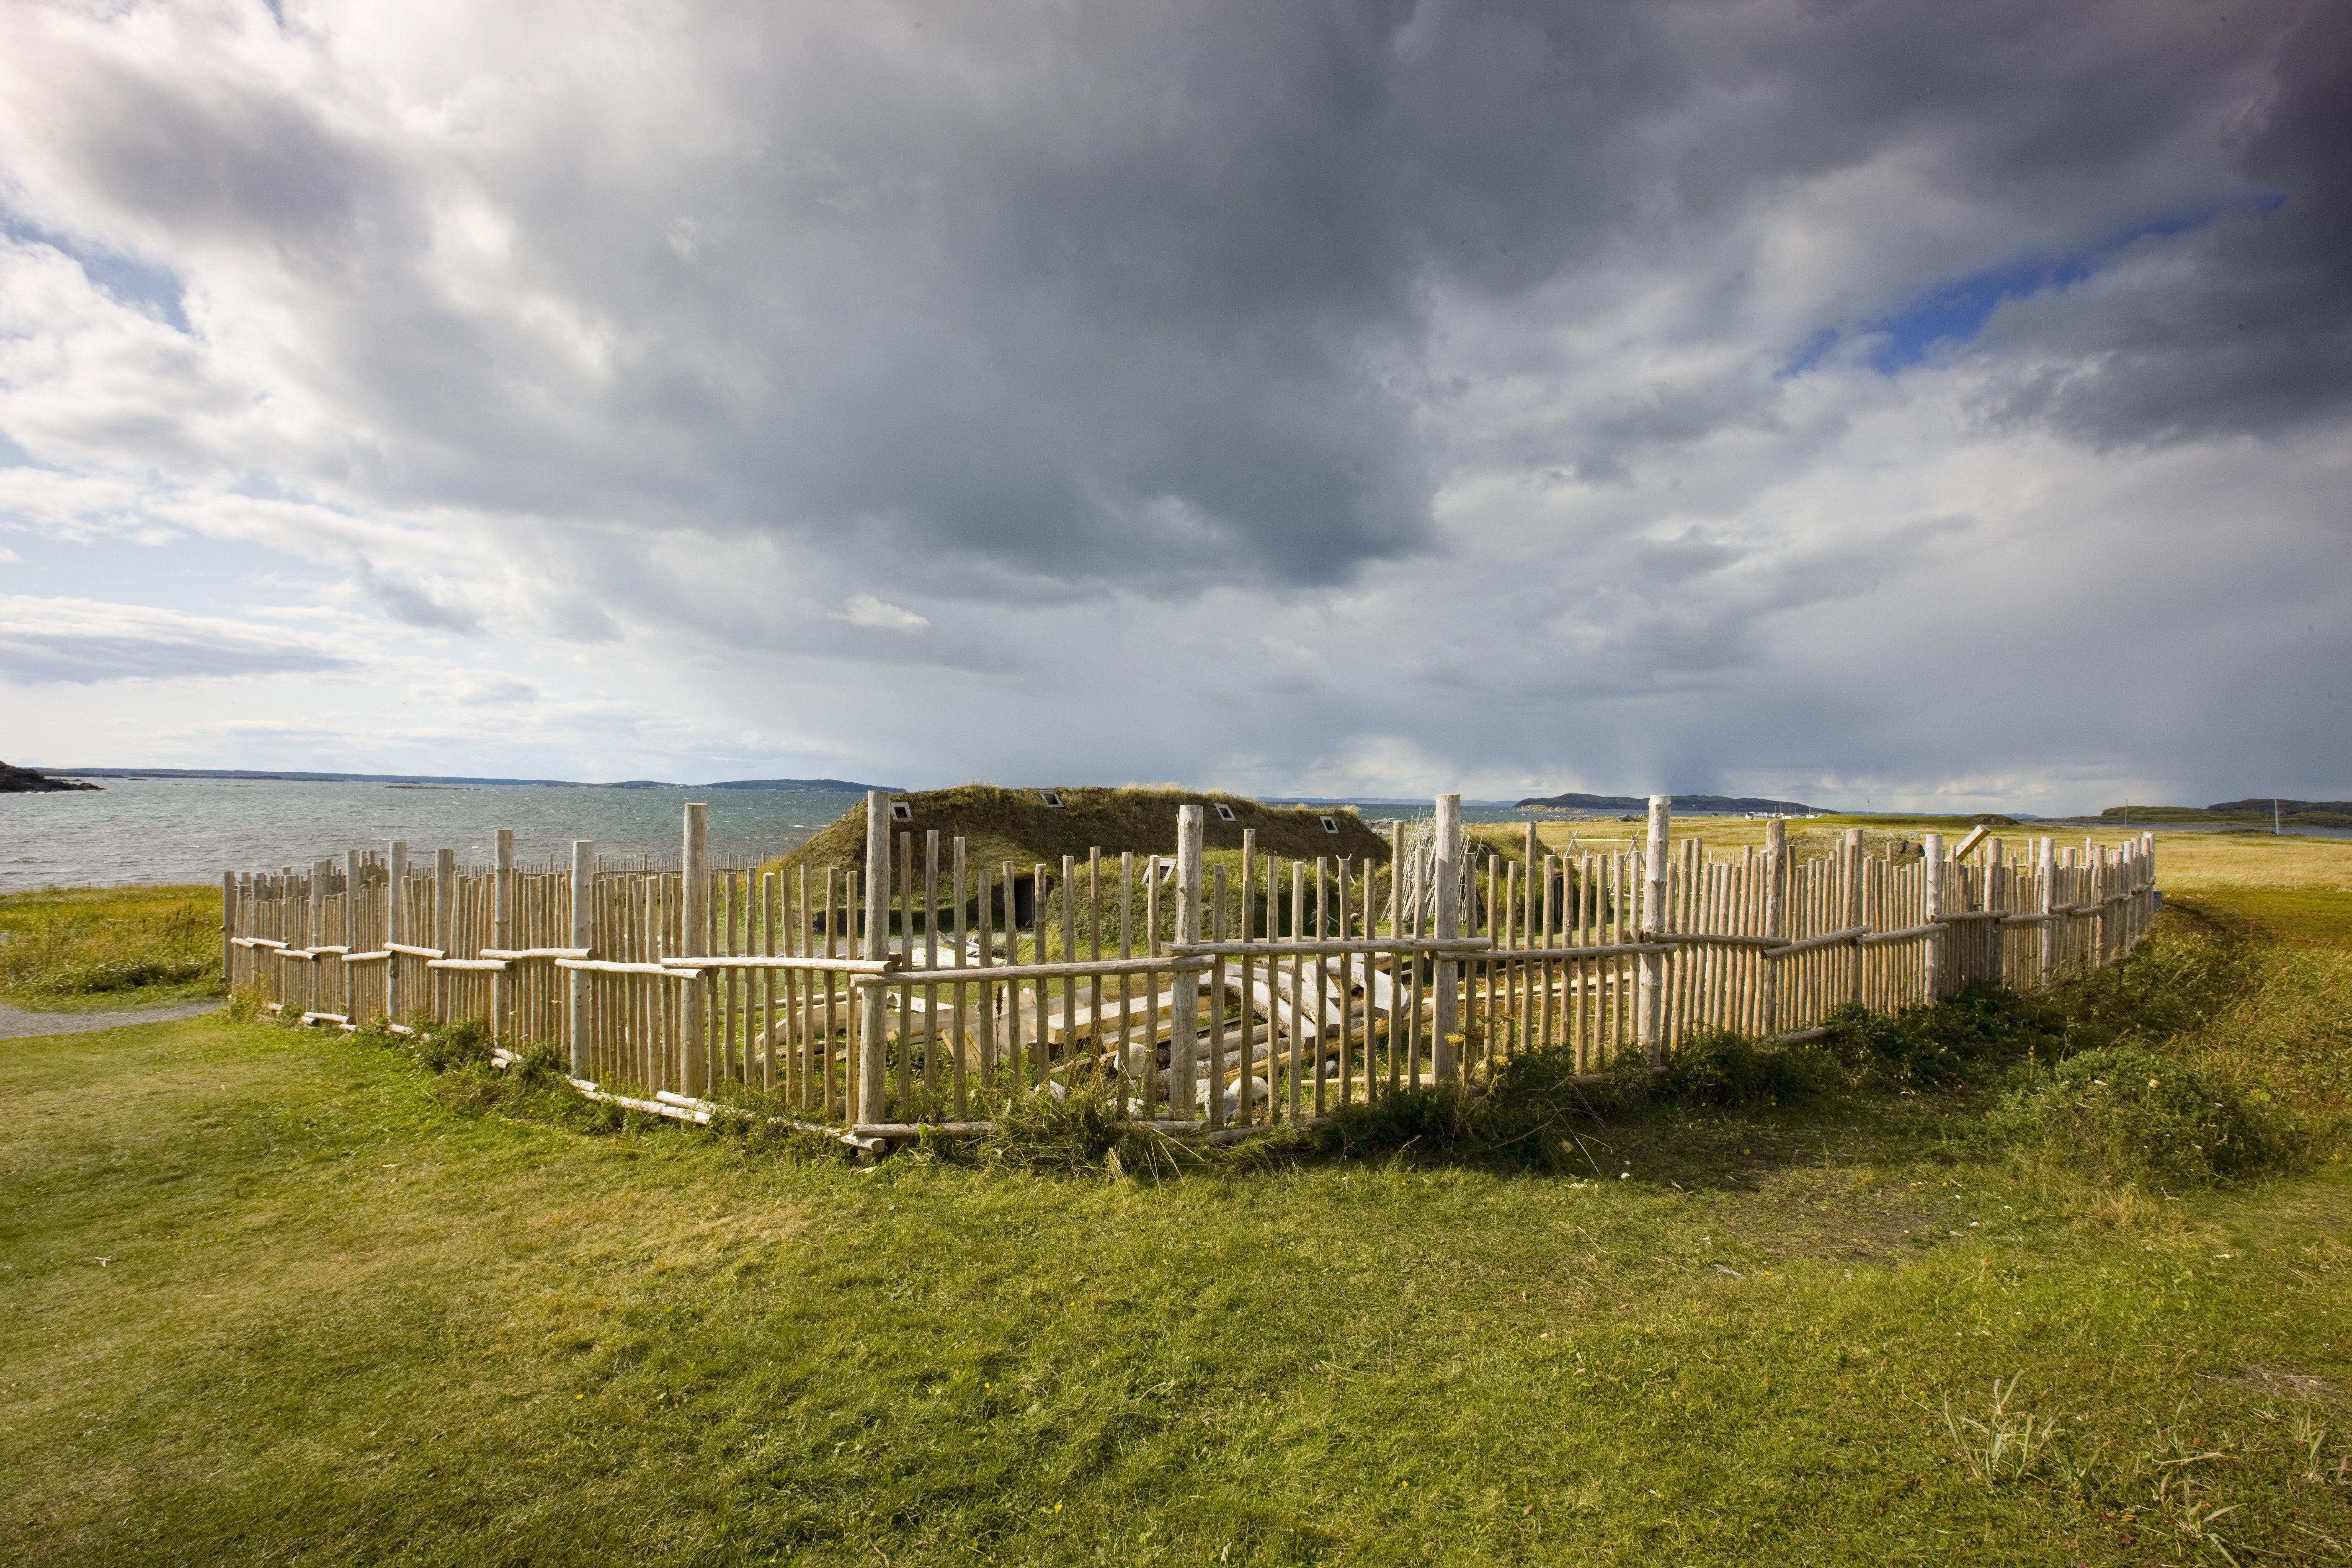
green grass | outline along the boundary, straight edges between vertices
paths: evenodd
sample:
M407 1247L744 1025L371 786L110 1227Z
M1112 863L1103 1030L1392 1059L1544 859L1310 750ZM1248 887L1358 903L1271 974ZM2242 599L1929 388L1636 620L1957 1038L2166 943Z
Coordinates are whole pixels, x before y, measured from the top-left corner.
M200 887L131 887L109 889L58 889L0 895L0 999L21 1007L47 1010L80 1010L142 1005L220 994L220 896L217 889Z
M2352 950L2352 895L2339 889L2234 888L2206 894L2198 901L2244 919L2275 939L2343 950Z
M1783 1103L1709 1104L1736 1066L1570 1129L1550 1173L1516 1173L1490 1149L1231 1161L1164 1181L1031 1173L914 1153L867 1170L795 1144L718 1136L585 1108L447 1054L440 1075L389 1044L214 1020L10 1043L0 1061L0 1557L38 1563L1313 1563L2340 1562L2352 1506L2352 1168L2323 1137L2294 1174L2157 1184L2084 1169L2000 1116L2036 1042L2167 1053L2202 1070L2283 1084L2347 1038L2333 955L2176 912L2147 955L2044 1009L1942 1014L1832 1058L1844 1075Z

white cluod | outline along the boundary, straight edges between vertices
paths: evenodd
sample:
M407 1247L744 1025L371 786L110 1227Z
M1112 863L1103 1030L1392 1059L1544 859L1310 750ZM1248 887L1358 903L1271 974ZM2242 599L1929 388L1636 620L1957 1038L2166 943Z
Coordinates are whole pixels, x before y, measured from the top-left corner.
M869 593L851 595L838 617L858 626L903 632L911 632L929 626L928 618L884 601Z

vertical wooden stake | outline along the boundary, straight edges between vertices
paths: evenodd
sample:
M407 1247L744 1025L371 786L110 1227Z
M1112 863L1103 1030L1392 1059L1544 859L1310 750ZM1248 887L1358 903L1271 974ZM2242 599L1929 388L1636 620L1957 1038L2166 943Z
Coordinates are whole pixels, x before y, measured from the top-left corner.
M224 871L222 879L221 956L222 980L225 988L233 988L236 984L234 957L236 950L234 938L241 933L238 930L239 909L236 876L234 871Z
M507 951L514 946L512 927L515 903L515 868L514 829L502 827L495 830L496 864L491 946ZM513 1044L513 1014L516 994L515 975L504 972L491 974L491 1029L495 1038Z
M447 957L458 956L451 951L455 941L457 878L454 848L436 850L433 883L433 935L430 944ZM450 1023L451 971L428 971L432 980L434 1022L441 1024Z
M594 957L594 842L576 839L572 845L570 930L568 945L575 949L587 949ZM585 1079L591 1076L591 975L587 971L569 971L566 1029L572 1077Z
M1787 852L1785 818L1775 816L1767 819L1763 869L1764 935L1777 939L1786 937L1785 884ZM1779 1033L1778 1001L1780 964L1768 957L1762 965L1762 1033L1768 1038Z
M688 803L684 806L679 956L695 957L708 955L710 912L710 872L708 841L708 808L706 803ZM706 1037L705 1001L709 984L707 978L679 982L680 1058L677 1080L684 1094L699 1099L708 1089L708 1044Z
M408 877L407 846L404 840L391 840L388 848L389 881L387 892L386 942L412 943L407 922L406 884ZM402 955L395 954L386 962L386 1017L389 1022L406 1023L406 997L402 973Z
M1439 795L1435 802L1435 935L1442 939L1460 937L1461 878L1464 850L1459 794ZM1458 989L1459 962L1449 956L1441 956L1435 964L1436 1010L1433 1075L1437 1084L1450 1084L1457 1079L1461 1039Z
M1200 972L1189 969L1175 975L1170 1063L1171 1112L1179 1119L1192 1119L1196 1111L1196 1065L1201 1005ZM1176 879L1175 942L1181 944L1201 942L1202 856L1206 806L1192 803L1179 807Z
M1666 929L1667 854L1670 817L1670 795L1654 794L1649 800L1646 847L1637 941L1654 942ZM1636 1002L1635 1035L1649 1067L1663 1066L1664 1056L1665 954L1652 952L1640 954Z
M362 952L363 926L361 897L366 865L362 852L355 848L346 851L345 865L346 889L340 942L352 952ZM344 1014L354 1027L362 1022L357 1000L360 973L348 965L343 965L342 1001Z
M1849 928L1864 925L1864 859L1863 829L1856 827L1847 829L1843 837L1846 859L1846 912L1843 924ZM1852 954L1852 973L1849 1000L1856 1006L1864 1005L1864 956L1866 951L1857 940Z
M887 907L889 878L889 816L887 791L873 790L867 793L868 819L866 863L862 958L878 963L887 956ZM886 1083L885 1036L887 1025L887 996L883 985L868 984L857 988L862 1005L856 1053L857 1070L851 1116L852 1122L873 1122L882 1121Z
M968 1084L967 1063L972 1049L968 1025L968 991L960 982L952 991L953 1035L950 1049L954 1114L961 1120L968 1114ZM952 966L960 969L970 963L967 893L967 839L959 834L951 841L951 875L954 912Z
M1227 1117L1226 1079L1230 1037L1226 1017L1227 999L1225 956L1220 952L1213 960L1209 986L1209 1005L1212 1018L1207 1116L1212 1129L1223 1127ZM1228 868L1221 864L1213 868L1213 884L1211 941L1221 943L1228 940L1227 914ZM1245 1084L1250 1066L1248 1008L1244 1008L1241 1047L1243 1077ZM1122 974L1122 1003L1124 999L1125 978ZM1127 946L1122 941L1122 957Z
M1944 915L1945 877L1944 844L1940 833L1924 834L1925 921L1934 926ZM1944 999L1946 943L1946 931L1939 926L1929 933L1925 943L1925 996L1930 1004Z

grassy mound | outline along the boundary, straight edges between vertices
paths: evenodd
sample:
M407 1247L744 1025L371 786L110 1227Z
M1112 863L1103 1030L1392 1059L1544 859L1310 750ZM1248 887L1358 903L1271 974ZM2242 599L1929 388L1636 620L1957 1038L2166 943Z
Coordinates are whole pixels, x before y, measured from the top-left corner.
M1024 876L1036 862L1056 869L1064 854L1082 859L1096 847L1107 854L1173 855L1178 807L1191 803L1208 805L1204 843L1211 850L1240 850L1244 830L1255 829L1261 853L1309 859L1317 856L1386 858L1386 843L1349 809L1270 805L1231 795L1144 788L1068 788L1058 791L1061 807L1048 806L1041 791L969 784L950 789L895 795L911 807L911 820L892 823L894 833L912 834L919 849L928 831L938 830L943 846L961 835L971 865L997 867L1009 858ZM866 854L866 812L859 805L767 868L790 871L801 866L862 869ZM1233 810L1234 821L1223 821L1214 808L1220 803ZM1320 823L1328 815L1340 830L1328 833Z
M2039 1140L2059 1159L2110 1183L2160 1186L2189 1183L2204 1184L2285 1168L2294 1163L2301 1144L2283 1119L2265 1113L2219 1075L2174 1056L2132 1047L2107 1047L2067 1059L2041 1079L2015 1091L2002 1116L2019 1137Z

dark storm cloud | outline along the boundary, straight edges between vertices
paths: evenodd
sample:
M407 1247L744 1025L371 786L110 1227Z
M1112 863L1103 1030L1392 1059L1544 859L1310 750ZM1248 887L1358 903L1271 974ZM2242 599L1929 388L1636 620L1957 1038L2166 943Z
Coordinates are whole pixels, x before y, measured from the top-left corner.
M1740 225L1790 183L1909 148L1956 197L1982 203L2020 244L2067 230L2090 191L2137 192L2281 42L2273 11L2216 35L2189 8L1979 5L1501 6L1402 4L968 12L918 5L709 21L693 98L613 105L598 82L541 78L522 106L491 110L462 174L502 229L480 264L494 308L452 287L450 172L373 146L316 102L160 62L92 65L58 125L60 154L101 201L149 235L259 251L320 320L314 377L367 426L322 474L396 500L811 537L836 556L890 564L909 588L996 596L1104 583L1168 594L1222 581L1313 584L1432 545L1430 501L1447 459L1423 418L1433 289L1504 300L1646 267L1738 269ZM2289 192L2281 214L2214 240L2208 323L2246 313L2220 300L2260 294L2249 340L2212 343L2231 418L2260 425L2341 381L2327 351L2291 330L2341 276L2341 168L2322 156L2331 69L2286 50L2277 105L2240 157L2246 178ZM1752 365L1698 384L1612 391L1529 453L1599 481L1623 482L1629 454L1775 417ZM2061 365L2026 394L2081 429L2162 419ZM2098 353L2173 354L2171 300L2102 321ZM1722 328L1744 307L1731 286L1694 323Z
M2047 422L2102 447L2221 435L2276 436L2342 411L2352 399L2352 9L2315 6L2279 43L2272 87L2238 129L2233 162L2256 201L2234 205L2186 243L2147 240L2114 262L2114 283L2009 305L1994 322L1996 334L2037 361L1999 405L2011 422Z

